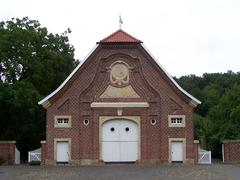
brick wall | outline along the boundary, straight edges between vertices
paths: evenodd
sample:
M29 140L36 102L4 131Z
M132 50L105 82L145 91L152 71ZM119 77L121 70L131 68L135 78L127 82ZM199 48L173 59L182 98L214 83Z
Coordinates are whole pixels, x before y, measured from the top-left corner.
M223 152L224 162L227 163L240 163L240 140L226 140L224 141L223 142Z
M15 160L15 143L17 142L13 141L0 141L0 157L1 157L5 160L6 164L13 164Z
M194 163L197 164L198 162L198 153L200 146L199 140L194 140L194 157L195 155L194 159Z
M41 164L45 165L43 164L45 164L46 154L46 141L41 141Z
M155 161L168 162L169 158L169 138L185 138L186 142L186 158L187 162L193 162L196 157L196 152L194 143L193 118L193 107L190 102L190 99L181 93L169 79L166 75L144 50L140 45L109 45L105 46L99 46L92 54L58 94L52 97L49 101L52 105L47 108L46 151L46 158L49 164L54 163L54 138L71 138L71 159L76 162L84 160L89 160L98 161L99 157L99 116L117 116L117 108L99 109L90 108L90 103L95 102L149 102L150 108L123 108L123 116L141 116L141 157L140 161ZM130 84L140 97L136 99L118 98L100 98L100 96L109 85L109 73L108 67L114 62L120 59L127 63L132 69L130 72ZM71 115L72 120L72 124L71 128L54 128L54 115ZM186 115L186 126L179 128L168 128L168 115ZM83 123L84 119L89 119L90 123L87 127ZM150 119L154 119L158 122L154 126L150 124Z

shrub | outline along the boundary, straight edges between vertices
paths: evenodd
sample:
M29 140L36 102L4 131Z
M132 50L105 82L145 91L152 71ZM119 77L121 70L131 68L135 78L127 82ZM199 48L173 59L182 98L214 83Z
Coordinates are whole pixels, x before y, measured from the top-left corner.
M29 165L36 166L37 165L41 165L41 162L36 160L29 162Z

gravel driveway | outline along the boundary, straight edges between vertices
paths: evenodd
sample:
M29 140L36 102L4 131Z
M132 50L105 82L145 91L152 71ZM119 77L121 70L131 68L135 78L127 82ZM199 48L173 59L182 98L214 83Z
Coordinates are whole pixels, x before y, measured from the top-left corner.
M186 165L182 164L164 165L134 165L109 165L87 166L22 166L0 166L0 180L43 180L47 179L52 180L86 180L126 180L124 179L133 180L149 180L170 179L172 180L177 179L192 180L197 179L201 180L210 179L229 180L240 179L240 165L227 165L223 164L203 165Z

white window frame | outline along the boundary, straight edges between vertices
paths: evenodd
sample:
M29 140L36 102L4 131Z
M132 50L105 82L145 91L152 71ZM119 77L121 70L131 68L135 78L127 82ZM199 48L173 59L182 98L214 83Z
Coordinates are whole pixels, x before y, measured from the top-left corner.
M186 119L185 121L185 115L168 115L168 127L185 127L186 126L185 123ZM181 123L175 122L177 123L172 123L172 118L181 118L182 120L182 122ZM176 121L178 121L177 119Z
M71 116L67 116L63 115L65 116L60 115L62 116L56 115L54 117L54 127L59 128L67 128L71 127ZM64 122L65 119L68 119L68 123L63 123L65 122L60 123L58 122L61 118Z

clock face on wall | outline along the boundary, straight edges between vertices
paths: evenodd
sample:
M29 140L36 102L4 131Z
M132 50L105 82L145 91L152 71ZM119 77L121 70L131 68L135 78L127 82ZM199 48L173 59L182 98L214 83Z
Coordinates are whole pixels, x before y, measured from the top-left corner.
M110 77L111 83L119 85L123 85L128 83L129 81L129 71L128 67L125 63L121 61L116 61L118 62L114 62L116 63L112 65L111 70Z

